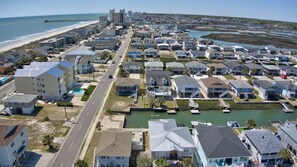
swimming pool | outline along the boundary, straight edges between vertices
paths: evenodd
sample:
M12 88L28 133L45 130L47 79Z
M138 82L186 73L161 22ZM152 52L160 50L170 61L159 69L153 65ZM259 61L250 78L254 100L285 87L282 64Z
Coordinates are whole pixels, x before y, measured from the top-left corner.
M69 95L76 96L83 96L85 92L83 89L79 88L75 88L75 89L69 92Z

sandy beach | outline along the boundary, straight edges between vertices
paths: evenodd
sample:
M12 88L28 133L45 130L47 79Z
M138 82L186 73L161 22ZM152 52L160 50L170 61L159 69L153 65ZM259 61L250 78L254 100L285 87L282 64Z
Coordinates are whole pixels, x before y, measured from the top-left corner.
M69 26L46 32L38 34L35 34L30 37L13 41L0 44L0 53L3 52L10 50L14 48L20 47L29 43L40 40L44 38L49 38L53 36L61 34L74 29L83 27L99 22L97 21L89 21L83 23L72 25L74 26Z

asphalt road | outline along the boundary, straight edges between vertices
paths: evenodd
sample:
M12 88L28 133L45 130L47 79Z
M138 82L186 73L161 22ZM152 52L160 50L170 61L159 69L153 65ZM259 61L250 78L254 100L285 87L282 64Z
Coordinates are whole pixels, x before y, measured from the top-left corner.
M110 85L112 84L113 80L108 78L110 74L115 77L115 72L119 65L122 61L127 48L129 44L131 35L132 35L130 30L128 34L123 43L116 53L115 60L114 58L115 63L110 65L110 66L101 79L101 81L95 89L93 93L88 101L82 110L76 122L69 133L67 137L56 156L51 165L53 167L70 167L74 164L79 153L83 143L93 119L97 114L101 114L101 111L98 111L99 107L105 104L102 104L104 98ZM118 57L122 54L123 58Z
M13 80L9 82L2 86L1 85L0 94L0 100L1 100L8 95L14 91L15 91L15 87L14 80Z

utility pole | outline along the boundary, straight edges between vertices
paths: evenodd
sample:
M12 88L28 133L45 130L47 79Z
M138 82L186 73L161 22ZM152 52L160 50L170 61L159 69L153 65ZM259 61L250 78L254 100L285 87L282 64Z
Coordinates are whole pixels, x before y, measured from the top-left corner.
M64 110L66 119L67 122L69 120L67 114L66 110L66 106L64 106Z

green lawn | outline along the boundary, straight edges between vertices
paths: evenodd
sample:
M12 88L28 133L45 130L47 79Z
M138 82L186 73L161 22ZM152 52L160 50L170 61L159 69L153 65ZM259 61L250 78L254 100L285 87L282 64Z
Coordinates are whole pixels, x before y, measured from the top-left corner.
M88 100L90 96L93 92L96 87L97 86L91 85L86 91L85 89L85 94L82 96L81 101L87 101Z

